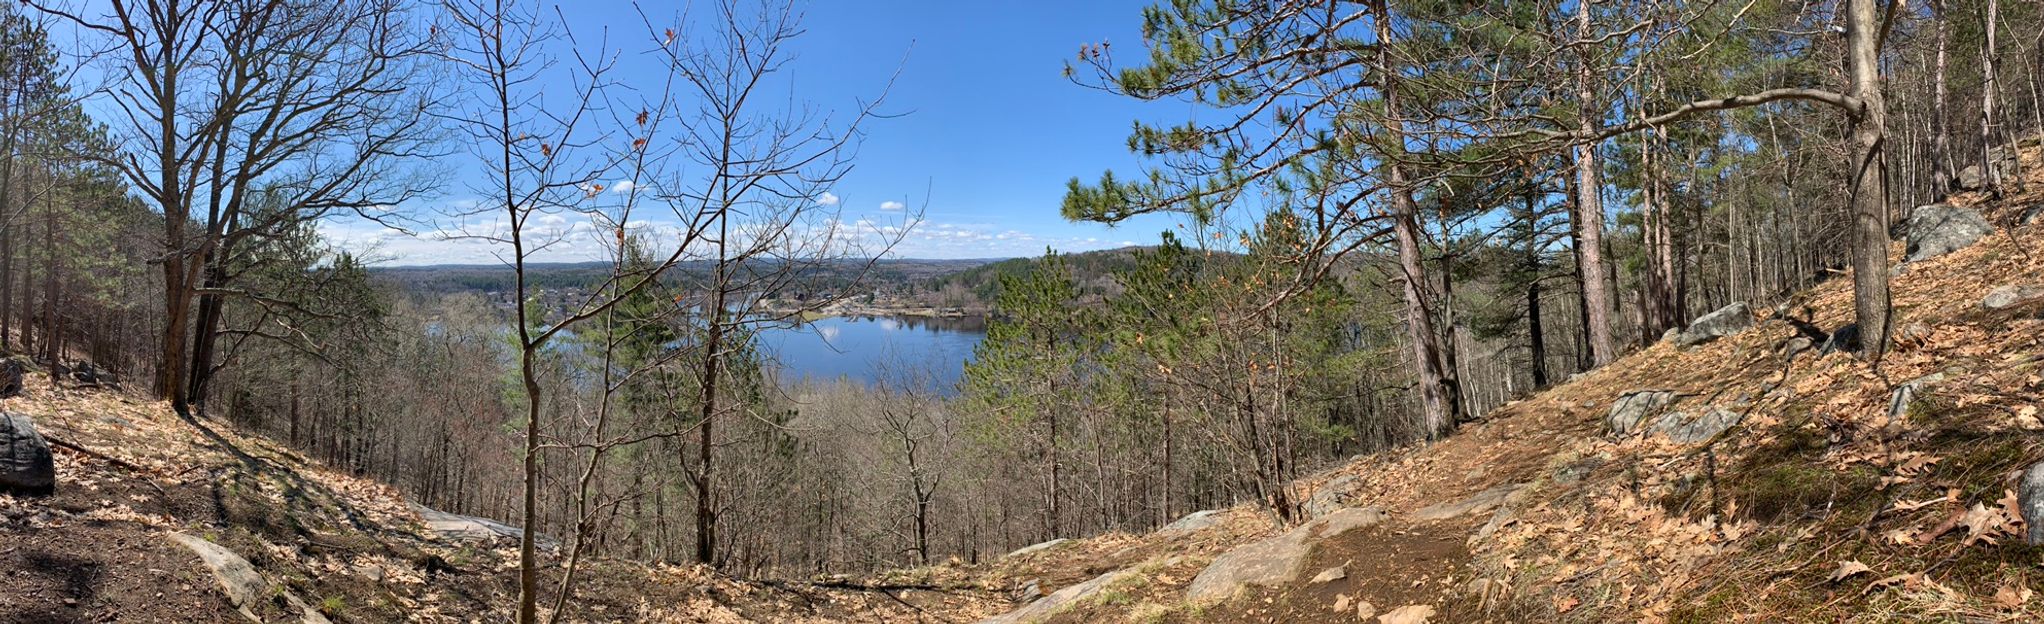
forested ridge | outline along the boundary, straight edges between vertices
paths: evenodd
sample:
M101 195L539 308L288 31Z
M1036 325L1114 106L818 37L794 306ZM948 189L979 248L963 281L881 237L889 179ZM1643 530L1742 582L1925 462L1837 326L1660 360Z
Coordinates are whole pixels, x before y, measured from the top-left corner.
M1126 11L1141 40L1076 42L1062 69L1071 89L1170 105L1132 125L1133 169L1071 172L1057 215L1077 223L1169 222L1121 249L1002 260L915 260L899 252L925 219L893 201L893 223L847 216L837 198L866 140L915 108L884 81L856 94L804 88L804 2L721 0L674 15L646 6L592 38L549 3L503 1L29 0L0 9L0 355L0 530L22 544L0 558L23 582L0 617L28 621L191 619L623 621L1817 621L2036 618L2044 524L2044 447L2037 444L2038 222L2044 222L2044 4L2017 0L1718 2L1172 0ZM986 332L954 387L906 356L876 364L875 382L792 380L760 337L856 307L985 315ZM479 245L497 264L414 267L332 236L341 223L396 239Z

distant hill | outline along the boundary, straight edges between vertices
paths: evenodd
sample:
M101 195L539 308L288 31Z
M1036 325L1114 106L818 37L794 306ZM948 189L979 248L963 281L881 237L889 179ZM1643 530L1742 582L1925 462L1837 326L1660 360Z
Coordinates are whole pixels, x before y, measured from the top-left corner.
M514 274L508 266L463 264L371 268L371 274L409 293L428 296L464 292L503 292L514 288ZM891 291L909 288L916 284L979 267L995 260L989 259L886 259L877 261L863 277L862 284L876 290ZM582 289L601 283L608 275L612 265L606 262L579 262L575 263L537 263L528 265L528 281L539 289ZM860 278L863 262L847 260L828 269L811 284L840 288ZM678 267L684 280L705 276L712 265L706 261L684 263Z
M1113 277L1115 272L1127 269L1134 265L1136 251L1153 248L1133 246L1107 250L1062 254L1081 290L1082 295L1104 295L1118 289ZM932 279L927 286L928 290L935 292L962 288L983 303L990 303L997 293L1000 276L1025 274L1042 263L1041 256L1009 259L986 263Z

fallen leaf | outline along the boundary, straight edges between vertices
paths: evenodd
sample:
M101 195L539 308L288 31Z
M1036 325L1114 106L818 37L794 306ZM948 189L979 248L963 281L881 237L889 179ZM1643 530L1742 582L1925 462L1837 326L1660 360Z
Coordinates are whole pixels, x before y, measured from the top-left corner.
M1579 600L1573 597L1567 596L1557 598L1554 602L1556 613L1566 613L1579 605Z
M1862 591L1862 595L1875 591L1900 584L1910 586L1914 586L1920 582L1921 574L1902 574L1880 579L1872 582Z
M1836 570L1828 579L1834 583L1856 575L1871 572L1870 567L1856 560L1842 561Z
M2003 585L1997 591L1995 595L1995 603L2003 608L2012 610L2021 608L2035 594L2029 587L2022 587Z
M1425 624L1435 613L1435 608L1425 605L1405 605L1377 617L1379 624Z
M1977 502L1959 522L1968 528L1969 534L1962 544L1969 545L1977 542L1996 543L1993 538L2004 530L2008 523L1998 509L1991 510Z

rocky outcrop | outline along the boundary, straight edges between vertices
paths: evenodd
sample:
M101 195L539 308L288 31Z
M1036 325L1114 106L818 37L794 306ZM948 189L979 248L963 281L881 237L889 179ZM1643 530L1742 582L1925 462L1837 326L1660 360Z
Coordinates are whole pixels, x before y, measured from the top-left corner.
M1191 533L1217 525L1222 515L1222 510L1205 510L1191 513L1159 529L1159 533Z
M1528 484L1508 484L1490 488L1461 501L1430 506L1413 513L1411 519L1416 522L1427 522L1444 520L1491 511L1515 500Z
M1906 262L1916 262L1947 254L1972 245L1994 231L1993 227L1977 210L1945 204L1935 204L1918 207L1912 211L1907 223L1907 251Z
M1696 444L1710 440L1739 422L1743 419L1742 414L1725 409L1712 407L1695 414L1684 412L1673 412L1665 414L1656 420L1650 428L1651 432L1665 435L1673 441L1680 444Z
M2017 176L2019 162L2014 152L2001 147L1988 150L1987 157L1990 166L1994 167L1996 176L2002 180L2008 180ZM1960 191L1976 191L1986 189L1991 181L1988 176L1988 171L1977 163L1961 168L1953 182Z
M428 529L441 538L457 541L494 541L500 539L520 540L524 530L484 518L455 514L436 510L411 502L410 508L418 514ZM543 535L535 535L535 544L541 548L558 550L559 542Z
M1628 393L1620 397L1612 406L1606 417L1606 424L1614 435L1625 435L1633 432L1679 399L1679 395L1672 391L1664 390L1641 390Z
M1753 325L1753 316L1747 304L1739 301L1694 320L1689 326L1674 335L1673 342L1679 347L1690 347L1700 345L1741 331Z
M55 488L55 472L53 458L47 442L37 431L32 421L24 415L0 412L0 493L19 495L41 496L53 493Z
M1018 609L998 616L981 620L978 624L1025 624L1044 620L1062 611L1066 606L1087 599L1122 580L1141 574L1141 570L1146 567L1162 567L1176 564L1180 558L1173 557L1154 564L1146 564L1105 573L1083 583L1067 587L1051 594L1037 599Z
M1898 385L1892 390L1888 412L1889 419L1902 419L1907 417L1910 409L1924 392L1926 387L1941 381L1946 377L1943 373L1935 373L1911 380Z
M90 362L79 362L69 373L70 377L77 383L83 386L99 387L104 386L113 386L118 384L117 377L112 373Z
M1217 558L1193 580L1187 591L1187 599L1197 602L1212 601L1227 598L1246 586L1278 587L1296 582L1301 575L1308 555L1316 544L1352 531L1376 525L1387 517L1383 511L1373 508L1348 508L1331 513L1279 535L1233 549Z
M1329 480L1316 489L1314 493L1302 506L1308 517L1317 518L1350 506L1349 499L1358 484L1357 478L1352 475L1342 475Z
M1047 550L1069 542L1068 538L1059 538L1023 547L1006 554L1004 558L1018 557Z
M1989 293L1982 301L1982 307L1989 311L2002 311L2030 305L2044 303L2044 285L2030 284L2009 284L1998 287Z
M1606 423L1612 434L1622 436L1643 431L1649 434L1661 434L1680 444L1693 444L1709 440L1742 420L1741 413L1715 407L1705 408L1699 411L1672 411L1668 410L1681 398L1676 392L1664 390L1642 390L1625 394L1616 401L1606 417Z
M327 618L288 589L276 588L245 559L236 553L202 538L178 532L169 532L166 537L195 553L211 572L229 601L240 613L258 624L266 621L256 613L256 609L274 596L286 606L299 613L300 624L329 624Z
M2025 522L2027 543L2034 546L2044 545L2044 461L2030 466L2024 473L2020 482L2019 497L2020 512Z

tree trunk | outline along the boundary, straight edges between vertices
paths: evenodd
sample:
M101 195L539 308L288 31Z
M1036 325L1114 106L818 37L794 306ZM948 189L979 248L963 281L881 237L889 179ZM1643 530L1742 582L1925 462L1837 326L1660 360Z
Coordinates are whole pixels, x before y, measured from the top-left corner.
M1947 79L1949 32L1949 21L1945 0L1933 0L1935 40L1935 56L1933 76L1932 120L1931 120L1933 152L1931 160L1934 195L1941 200L1951 189L1954 162L1950 142L1949 118L1947 111Z
M1980 120L1981 162L1983 178L1990 193L1998 197L2002 191L2003 180L1999 174L2000 170L1999 163L1991 156L1998 142L1995 131L1996 102L1998 95L1998 51L1997 40L1999 5L1997 0L1987 0L1985 11L1985 37L1983 45L1982 70L1983 74L1982 97L1982 111Z
M1863 353L1870 361L1878 361L1884 353L1889 336L1890 307L1888 245L1886 216L1887 192L1883 149L1885 136L1886 110L1880 83L1878 46L1880 15L1876 0L1850 0L1847 30L1849 64L1854 96L1861 102L1862 109L1852 125L1856 178L1851 195L1855 234L1854 275L1855 310L1860 329Z
M1608 272L1603 253L1603 225L1604 213L1600 198L1601 184L1595 142L1586 142L1575 147L1576 188L1578 212L1575 226L1580 240L1579 253L1587 335L1593 366L1603 366L1617 357L1609 319L1612 302L1605 280ZM1594 137L1603 115L1592 88L1592 54L1586 42L1578 50L1579 63L1576 76L1576 93L1579 103L1578 132ZM1590 25L1589 2L1577 2L1578 38L1588 42Z
M1429 281L1420 244L1422 234L1417 223L1417 208L1404 165L1396 153L1387 158L1387 189L1390 195L1392 229L1397 249L1406 320L1405 327L1418 380L1421 403L1421 425L1428 440L1439 439L1454 427L1459 409L1459 394L1452 371L1446 368L1427 295ZM1405 134L1399 104L1398 72L1391 70L1391 60L1387 49L1378 49L1378 68L1385 76L1382 91L1385 130L1395 150L1404 149ZM1389 41L1392 18L1385 0L1378 0L1373 7L1376 12L1375 26L1379 41Z
M1525 261L1528 274L1527 289L1527 313L1532 381L1535 389L1547 387L1549 381L1546 360L1546 350L1541 317L1541 260L1540 255L1537 201L1534 192L1529 192L1524 199L1526 208Z
M202 294L197 297L198 303L193 330L187 398L198 415L205 415L209 381L212 375L219 328L223 320L225 300L220 294ZM202 283L204 288L209 289L223 287L225 280L224 271L215 264L215 260L209 255L200 260L207 265Z

